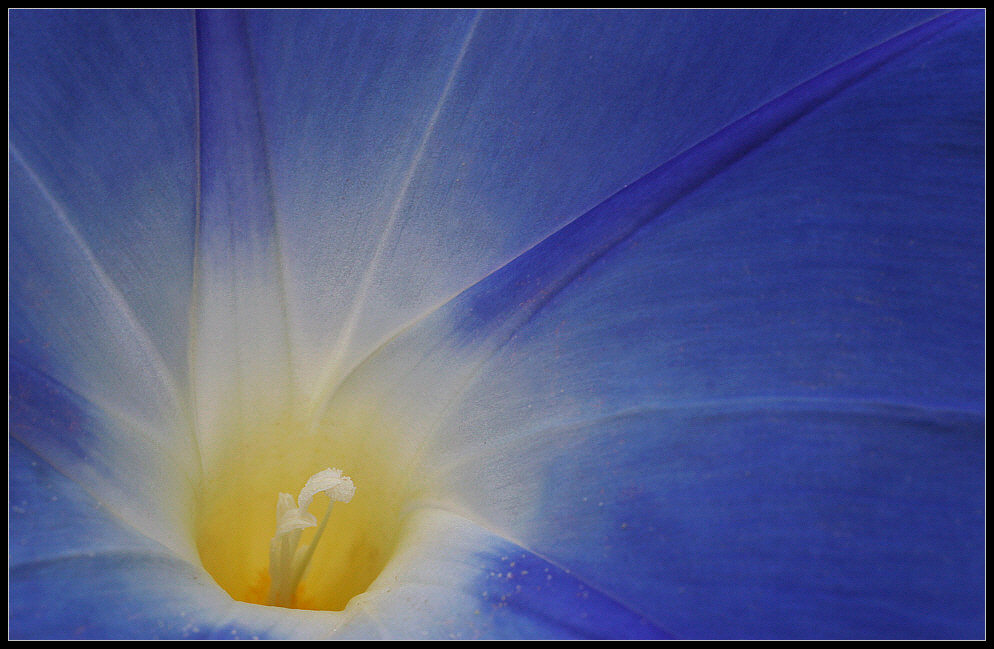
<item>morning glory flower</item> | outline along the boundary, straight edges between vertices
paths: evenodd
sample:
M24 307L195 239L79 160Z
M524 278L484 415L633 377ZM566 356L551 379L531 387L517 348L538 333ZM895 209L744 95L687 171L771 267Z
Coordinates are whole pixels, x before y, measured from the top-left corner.
M984 632L984 14L977 12L357 12L11 11L9 159L10 635L33 638L666 638L981 637Z

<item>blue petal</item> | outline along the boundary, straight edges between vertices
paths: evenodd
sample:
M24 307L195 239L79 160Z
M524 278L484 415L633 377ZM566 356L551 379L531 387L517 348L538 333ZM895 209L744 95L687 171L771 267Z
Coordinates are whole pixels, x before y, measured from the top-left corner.
M125 528L90 496L52 468L46 461L13 438L8 442L11 466L17 469L10 474L9 491L10 525L11 531L9 550L11 567L38 561L52 560L60 556L90 553L164 551L162 546ZM72 539L67 539L64 531L67 527L73 530Z
M21 546L36 559L55 554L89 551L94 538L59 516L59 505L52 508L41 507L34 492L57 481L57 492L71 489L89 496L121 523L184 558L195 561L196 553L192 539L191 500L198 477L196 468L182 452L183 442L189 442L189 432L182 431L186 438L177 440L157 438L146 428L118 414L101 409L48 376L25 366L17 358L11 361L9 379L11 399L9 437L26 450L12 455L10 466L12 489L23 482L32 504L10 504L25 510L24 515L12 518L10 531L12 546ZM83 501L70 497L67 506L85 509ZM52 502L59 502L60 493L52 493ZM44 535L36 530L48 530L52 535ZM12 562L22 555L12 552ZM37 481L42 487L29 486ZM87 528L99 525L87 523Z
M53 201L32 170L14 155L10 175L11 243L10 266L10 354L28 366L44 373L102 409L118 413L165 440L175 437L176 425L183 421L184 394L149 332L61 206Z
M395 557L365 593L353 599L342 615L343 623L334 630L340 638L479 639L520 638L666 638L668 632L653 625L642 615L617 601L613 595L595 589L566 570L450 510L428 506L413 509Z
M373 428L411 412L405 430L424 470L438 478L434 498L564 566L677 636L965 637L982 635L983 547L983 20L979 15L950 14L896 37L806 83L685 153L563 229L387 344L351 375L328 409L345 413L357 397L376 405Z
M254 12L247 17L263 118L267 130L276 210L284 228L289 301L294 321L298 368L303 384L318 391L317 401L328 395L351 367L410 320L424 314L638 177L742 115L831 65L927 18L920 13L526 12Z
M513 543L506 541L480 555L486 564L479 589L496 636L511 638L606 639L667 639L672 637L668 632L655 626L644 617L620 604L613 598L593 588L576 577L572 573Z
M80 245L133 314L135 320L178 383L185 377L196 198L195 129L192 15L186 12L13 11L9 14L11 171L16 178L27 174L31 179L12 182L11 224L29 237L37 230L43 238L49 223L20 201L20 194L42 193L45 201L61 208ZM17 266L13 270L12 300L57 320L77 306L61 295L40 306L19 293L31 276ZM78 265L65 264L59 278L63 284L90 291ZM101 328L86 322L64 336L65 340L34 340L34 345L61 344L75 335L100 336ZM60 246L45 252L44 261L58 266L65 254Z
M137 532L113 512L20 443L12 440L9 445L11 466L10 485L10 634L12 638L84 638L181 636L207 616L191 616L190 600L200 600L202 614L208 599L217 599L217 591L200 569L178 559L162 545Z

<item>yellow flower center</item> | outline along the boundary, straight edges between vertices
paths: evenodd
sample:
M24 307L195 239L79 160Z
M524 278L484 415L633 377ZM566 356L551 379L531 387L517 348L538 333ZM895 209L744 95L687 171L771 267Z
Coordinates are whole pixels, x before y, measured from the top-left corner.
M345 469L357 487L351 502L333 507L322 535L305 572L290 601L274 602L292 608L339 611L355 596L364 592L383 569L397 544L404 505L416 487L407 478L405 464L374 430L370 417L324 422L311 431L301 422L276 422L236 434L219 434L225 445L205 460L205 473L198 500L197 545L204 567L227 593L238 601L271 605L270 549L277 523L277 496L282 492L296 494L310 477L332 465ZM328 498L319 494L309 506L319 525L300 530L299 548L309 547L330 503Z

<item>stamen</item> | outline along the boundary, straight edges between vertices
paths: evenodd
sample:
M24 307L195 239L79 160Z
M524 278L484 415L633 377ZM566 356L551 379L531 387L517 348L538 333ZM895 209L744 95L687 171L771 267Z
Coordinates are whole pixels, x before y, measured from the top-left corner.
M274 606L293 607L295 593L327 524L334 502L350 502L356 492L352 480L337 469L328 468L317 473L309 478L300 492L295 507L292 494L280 493L278 497L276 532L270 543L270 579L269 604ZM318 526L316 518L307 511L314 497L321 492L327 494L330 500L323 519L310 544L302 548L298 547L303 528Z

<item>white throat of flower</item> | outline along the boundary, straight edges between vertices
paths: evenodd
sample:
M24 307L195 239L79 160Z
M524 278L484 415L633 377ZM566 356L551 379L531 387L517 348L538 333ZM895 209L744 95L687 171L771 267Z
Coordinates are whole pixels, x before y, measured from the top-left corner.
M334 502L350 502L355 494L355 488L351 479L337 469L328 468L311 476L299 493L295 507L292 494L280 493L278 497L276 532L270 544L270 579L269 604L274 606L293 607L296 589L302 578L326 526ZM319 526L315 517L307 511L314 497L321 492L327 494L330 500L325 514ZM318 526L310 545L298 547L303 528Z

